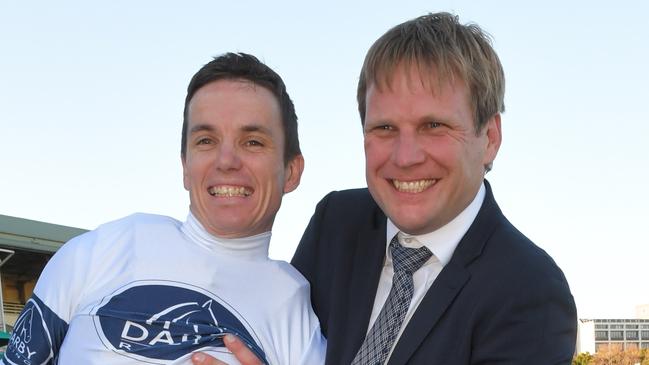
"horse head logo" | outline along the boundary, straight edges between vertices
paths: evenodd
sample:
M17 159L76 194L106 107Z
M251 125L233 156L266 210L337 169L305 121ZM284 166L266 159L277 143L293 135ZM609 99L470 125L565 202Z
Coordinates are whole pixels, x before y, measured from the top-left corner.
M30 343L32 336L32 325L34 312L34 308L30 306L30 307L22 312L20 316L17 320L14 327L13 333L19 336L22 341L27 344Z

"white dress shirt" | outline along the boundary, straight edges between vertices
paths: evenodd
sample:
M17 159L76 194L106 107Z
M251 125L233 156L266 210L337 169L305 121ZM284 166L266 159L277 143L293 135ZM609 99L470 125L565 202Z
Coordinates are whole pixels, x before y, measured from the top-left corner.
M428 290L443 268L450 260L458 244L476 218L485 196L485 187L483 182L473 201L454 219L442 227L432 232L421 235L411 235L399 230L388 217L386 233L386 255L369 323L368 332L372 327L386 301L392 286L392 280L394 272L391 252L389 248L389 243L395 235L398 235L398 240L404 247L417 248L425 245L433 254L429 260L417 271L413 275L414 293L403 323L387 359L389 359L394 348L404 329Z

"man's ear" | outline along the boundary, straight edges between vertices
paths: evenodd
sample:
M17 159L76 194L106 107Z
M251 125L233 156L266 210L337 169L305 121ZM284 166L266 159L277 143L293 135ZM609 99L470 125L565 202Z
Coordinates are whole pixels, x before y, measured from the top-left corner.
M289 193L296 189L299 185L300 181L304 168L304 157L300 154L293 158L286 164L285 170L284 193Z
M183 183L185 190L189 191L190 189L189 173L187 169L186 162L186 156L181 156L181 160L183 171Z
M501 117L500 113L497 113L489 119L484 127L487 140L486 145L483 162L484 166L488 167L489 170L492 164L496 157L500 147L502 140L501 121Z

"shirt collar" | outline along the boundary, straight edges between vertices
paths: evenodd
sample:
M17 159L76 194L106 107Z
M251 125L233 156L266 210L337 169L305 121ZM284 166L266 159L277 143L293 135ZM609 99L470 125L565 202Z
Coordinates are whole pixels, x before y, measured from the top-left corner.
M214 252L228 255L253 259L264 259L268 258L268 252L271 236L271 231L266 232L252 236L232 239L218 237L211 234L207 231L194 215L190 212L181 229L190 240Z
M447 224L432 232L420 235L411 235L400 231L390 219L387 219L386 234L386 263L391 262L391 254L389 248L389 243L396 234L398 234L399 241L403 246L408 247L417 248L425 245L444 266L449 262L457 246L475 219L483 203L486 191L483 182L478 192L472 202L457 216Z

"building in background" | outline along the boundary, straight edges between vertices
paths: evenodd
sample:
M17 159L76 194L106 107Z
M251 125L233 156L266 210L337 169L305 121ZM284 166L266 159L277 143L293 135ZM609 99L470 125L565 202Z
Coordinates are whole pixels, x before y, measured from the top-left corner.
M81 229L8 216L0 215L0 331L10 332L19 314L27 300L31 297L36 282L49 258L68 240L87 231Z
M624 350L633 348L640 349L649 349L649 319L636 318L636 319L579 319L577 347L577 353L588 352L592 354L609 347L617 347Z

